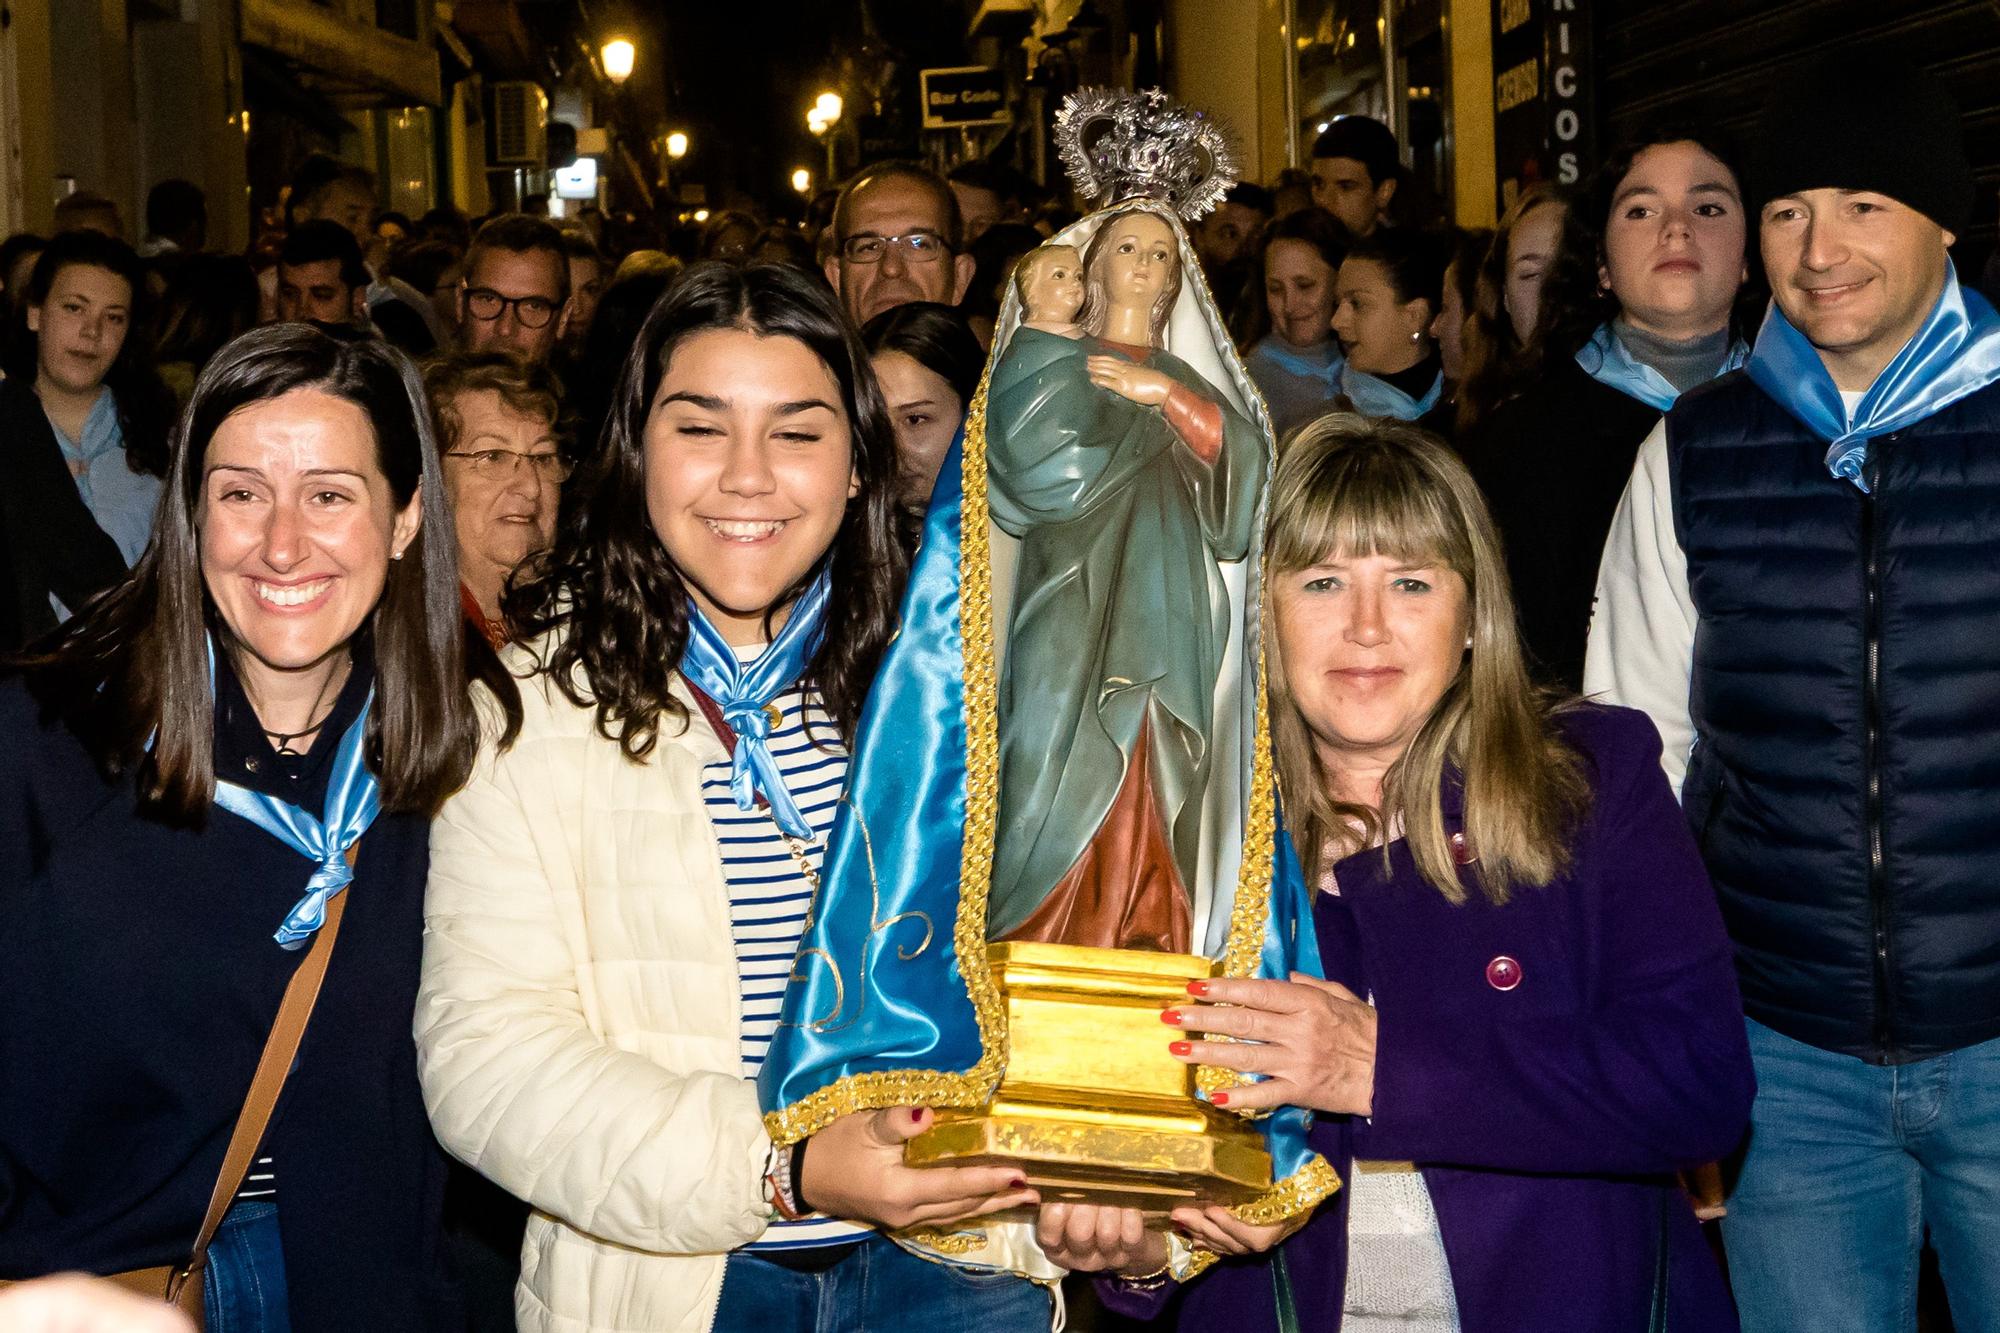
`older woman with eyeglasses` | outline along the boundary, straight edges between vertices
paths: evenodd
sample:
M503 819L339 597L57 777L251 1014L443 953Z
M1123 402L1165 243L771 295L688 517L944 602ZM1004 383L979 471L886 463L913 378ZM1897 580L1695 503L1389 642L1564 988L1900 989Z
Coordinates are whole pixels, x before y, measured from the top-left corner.
M550 370L506 352L460 353L431 362L425 369L425 386L437 417L445 483L457 538L462 601L467 619L497 648L509 639L500 602L516 569L552 544L561 488L574 467L563 447L559 385Z

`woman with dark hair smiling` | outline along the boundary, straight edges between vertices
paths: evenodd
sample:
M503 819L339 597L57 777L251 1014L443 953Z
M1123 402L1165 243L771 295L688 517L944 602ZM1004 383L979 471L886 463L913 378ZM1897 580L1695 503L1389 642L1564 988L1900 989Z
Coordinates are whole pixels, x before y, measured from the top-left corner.
M1746 297L1746 216L1730 152L1710 131L1679 126L1641 134L1614 150L1564 222L1559 248L1542 292L1534 347L1542 362L1534 379L1487 418L1465 447L1503 537L1527 649L1540 672L1571 690L1580 688L1596 573L1615 507L1631 473L1641 443L1680 393L1741 364L1763 304L1760 283Z
M939 1327L1026 1333L1048 1327L1050 1300L1023 1278L960 1272L912 1255L880 1232L1032 1203L1012 1168L905 1168L902 1144L929 1124L929 1111L907 1107L850 1113L793 1149L773 1146L755 1090L812 901L865 695L894 629L905 564L898 541L895 438L864 347L821 282L785 266L702 263L687 271L656 305L627 361L601 448L582 474L541 578L509 592L505 610L522 639L507 660L526 676L517 700L499 699L477 774L436 824L418 1035L425 1091L440 1138L461 1159L533 1205L515 1304L519 1327L537 1333Z
M410 1032L417 985L428 818L469 773L476 750L453 548L427 408L413 366L387 347L290 324L249 333L221 350L196 384L167 479L157 537L126 581L98 598L0 688L0 1279L79 1269L106 1275L152 1268L160 1295L170 1270L193 1266L212 1330L445 1329L456 1319L439 1263L439 1210L445 1165L425 1120Z

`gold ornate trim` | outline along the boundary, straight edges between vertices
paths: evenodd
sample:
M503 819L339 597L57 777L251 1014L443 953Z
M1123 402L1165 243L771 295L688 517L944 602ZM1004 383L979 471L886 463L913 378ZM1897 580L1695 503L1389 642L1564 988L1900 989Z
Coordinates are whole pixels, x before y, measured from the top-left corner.
M988 1244L988 1236L982 1231L953 1230L947 1231L929 1226L918 1226L894 1233L897 1238L923 1247L943 1256L960 1257L983 1248Z
M1340 1178L1324 1157L1315 1154L1299 1169L1258 1198L1236 1206L1229 1210L1240 1220L1253 1225L1271 1225L1309 1212L1341 1188ZM1188 1281L1216 1262L1220 1256L1208 1249L1191 1250L1187 1264L1173 1275L1180 1281Z
M763 1118L773 1141L785 1146L816 1133L844 1114L893 1106L978 1107L990 1100L1006 1058L1006 1015L986 958L986 920L998 792L997 687L994 662L986 474L985 414L991 368L989 363L967 413L962 450L963 487L960 568L960 627L964 658L967 810L954 941L959 971L980 1030L981 1056L967 1071L893 1070L849 1075Z

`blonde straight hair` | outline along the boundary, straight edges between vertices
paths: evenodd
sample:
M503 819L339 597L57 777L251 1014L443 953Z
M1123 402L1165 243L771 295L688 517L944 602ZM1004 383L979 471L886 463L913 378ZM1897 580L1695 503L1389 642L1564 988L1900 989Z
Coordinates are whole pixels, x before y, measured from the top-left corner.
M1442 815L1440 793L1448 779L1463 783L1464 830L1476 857L1470 873L1488 900L1504 903L1513 884L1546 885L1568 864L1568 840L1589 798L1580 760L1552 726L1552 717L1573 702L1539 689L1528 678L1498 536L1475 481L1449 448L1415 427L1336 412L1310 423L1288 439L1275 474L1266 547L1265 625L1275 760L1289 825L1310 878L1331 860L1385 841L1387 831L1400 829L1424 878L1452 903L1467 899ZM1464 580L1470 601L1471 645L1462 668L1384 779L1380 809L1336 800L1305 720L1290 695L1275 624L1275 590L1283 576L1316 566L1331 557L1380 556L1451 569Z

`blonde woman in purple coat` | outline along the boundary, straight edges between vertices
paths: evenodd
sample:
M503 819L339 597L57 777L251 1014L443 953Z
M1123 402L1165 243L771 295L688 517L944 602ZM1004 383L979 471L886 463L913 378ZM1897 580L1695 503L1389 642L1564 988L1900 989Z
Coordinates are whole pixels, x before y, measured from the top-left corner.
M1216 1098L1240 1109L1296 1104L1321 1111L1314 1144L1341 1169L1346 1186L1289 1239L1210 1212L1176 1221L1224 1262L1186 1289L1181 1327L1419 1333L1516 1333L1526 1330L1733 1332L1729 1295L1675 1173L1730 1153L1746 1129L1753 1083L1728 941L1696 848L1659 767L1660 741L1644 715L1539 693L1528 684L1497 539L1473 481L1447 448L1415 429L1337 414L1307 427L1280 461L1266 550L1275 750L1291 833L1315 894L1319 945L1329 979L1201 981L1168 1020L1185 1035L1165 1037L1180 1058L1264 1077ZM1161 1308L1171 1290L1166 1242L1124 1213L1044 1207L1043 1246L1074 1268L1107 1271L1109 1303L1139 1315Z

